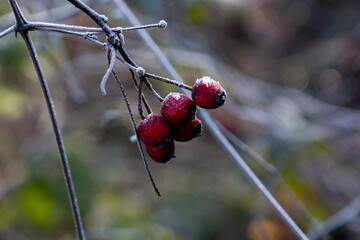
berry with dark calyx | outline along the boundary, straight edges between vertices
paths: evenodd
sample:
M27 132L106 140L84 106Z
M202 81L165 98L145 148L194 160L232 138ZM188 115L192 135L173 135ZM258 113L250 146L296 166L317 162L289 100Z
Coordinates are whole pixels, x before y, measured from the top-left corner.
M226 92L222 87L219 82L218 82L207 76L204 76L196 81L193 87L192 92L192 98L196 105L203 108L208 109L214 109L224 104L226 97Z
M188 141L196 137L200 136L200 134L202 130L202 125L201 121L197 118L195 118L195 119L184 124L180 125L174 125L172 129L173 131L173 138L175 141L184 142Z
M194 119L196 111L196 106L192 100L185 95L180 93L174 92L170 92L166 97L163 102L161 106L161 116L168 121L173 124L181 124L185 123Z
M175 151L175 146L174 141L169 141L167 143L157 147L152 147L148 145L145 145L145 148L149 156L155 161L161 163L165 163L169 161L170 159L175 157L174 153Z
M147 116L139 125L138 130L138 135L141 141L145 144L150 146L155 147L162 145L170 141L171 141L171 130L169 126L165 120L160 116L156 114L152 113Z

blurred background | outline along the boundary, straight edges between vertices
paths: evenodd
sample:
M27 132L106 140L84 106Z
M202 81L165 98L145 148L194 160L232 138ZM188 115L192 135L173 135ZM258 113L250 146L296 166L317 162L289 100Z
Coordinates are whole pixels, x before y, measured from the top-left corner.
M153 29L149 31L179 73L190 86L201 76L208 75L220 82L229 94L225 106L209 113L224 125L236 140L242 140L277 169L278 174L273 174L249 158L246 159L259 177L303 230L314 239L360 239L360 174L360 110L360 10L358 0L337 1L333 0L185 0L134 0L129 2L131 8L144 24L155 23L164 18L168 23L167 29ZM83 39L54 33L34 32L32 35L53 96L71 167L87 238L95 240L137 239L176 240L239 240L296 239L259 193L204 128L203 136L188 143L176 143L176 158L164 165L150 162L150 166L163 196L156 196L147 177L136 145L128 140L133 134L123 98L114 81L110 79L107 86L108 96L102 96L98 86L106 69L106 52L100 47ZM39 84L22 40L11 35L0 41L0 239L75 239L75 231L54 137ZM95 26L93 22L66 2L53 0L31 1L18 1L28 19L88 26ZM135 33L125 33L125 47L136 62L149 72L167 76L152 54ZM108 16L110 26L129 26L122 14L110 0L87 1L98 11ZM137 95L127 68L117 62L116 69L125 87L135 113ZM7 0L0 3L0 29L4 30L14 22ZM152 81L153 85L163 96L176 89L166 84ZM160 105L149 92L145 92L154 111L159 113Z

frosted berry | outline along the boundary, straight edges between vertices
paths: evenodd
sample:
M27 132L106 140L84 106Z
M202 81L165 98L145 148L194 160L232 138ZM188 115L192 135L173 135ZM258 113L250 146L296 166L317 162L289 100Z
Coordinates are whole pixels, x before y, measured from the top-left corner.
M152 113L153 114L148 115L146 119L143 120L140 124L138 128L138 134L141 141L145 144L154 147L162 145L170 141L171 139L171 130L169 126L165 120L160 116L156 114Z
M218 107L224 104L226 97L226 92L222 87L219 82L218 82L207 76L204 76L196 81L193 87L192 92L192 98L196 105L206 109L213 109Z
M165 144L158 147L153 147L146 145L145 148L149 156L155 161L161 163L165 163L170 160L170 159L175 157L174 153L175 151L175 146L174 141L170 141Z
M180 93L174 92L172 92L167 95L163 102L161 106L161 113L164 119L165 119L171 123L176 124L182 124L187 122L193 120L196 112L196 108L197 108L193 101L185 95Z
M202 130L202 125L201 121L197 118L195 118L195 119L186 123L182 125L174 125L172 131L173 129L173 139L180 142L185 142L190 140L198 136L200 136L200 134Z

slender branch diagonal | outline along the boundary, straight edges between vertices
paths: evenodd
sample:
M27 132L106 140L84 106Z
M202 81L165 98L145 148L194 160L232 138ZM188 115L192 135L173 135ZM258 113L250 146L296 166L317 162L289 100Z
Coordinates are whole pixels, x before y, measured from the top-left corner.
M38 77L43 93L48 110L52 125L56 142L57 144L63 172L69 196L77 234L79 240L85 240L85 235L83 229L82 222L76 196L75 189L73 183L70 169L60 129L57 119L55 109L50 93L48 86L35 50L34 46L28 33L20 32L24 40Z
M129 114L133 129L137 137L136 138L138 147L147 173L150 180L152 184L153 188L158 196L161 196L161 194L157 187L155 182L152 176L147 160L145 155L140 141L137 133L137 129L135 120L133 115L131 109L125 90L123 85L117 75L115 71L112 71L112 74L116 81L121 91L125 101L127 109Z
M15 32L16 26L14 25L8 28L2 32L0 34L0 39L14 32Z

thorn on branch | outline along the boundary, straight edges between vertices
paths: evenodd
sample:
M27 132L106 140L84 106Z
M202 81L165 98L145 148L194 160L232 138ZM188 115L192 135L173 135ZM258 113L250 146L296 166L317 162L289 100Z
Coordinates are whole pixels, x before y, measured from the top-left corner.
M108 17L107 17L104 15L99 15L99 16L106 24L108 21Z

